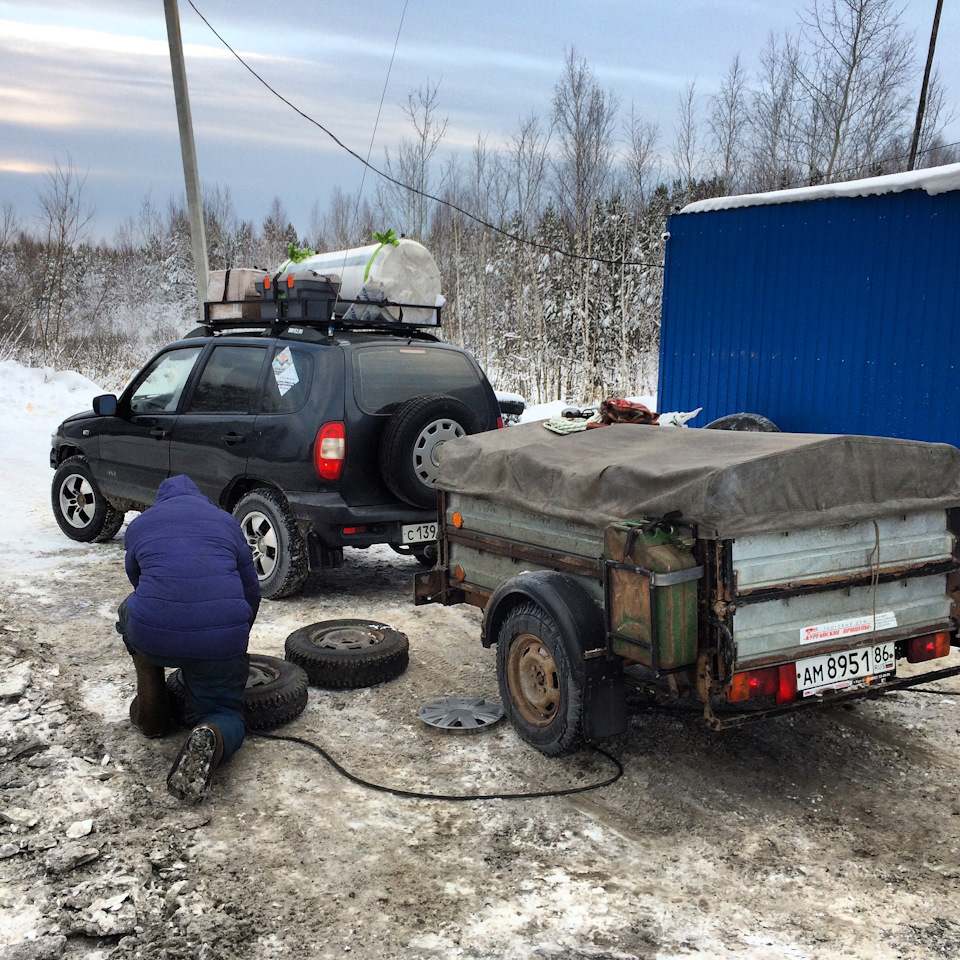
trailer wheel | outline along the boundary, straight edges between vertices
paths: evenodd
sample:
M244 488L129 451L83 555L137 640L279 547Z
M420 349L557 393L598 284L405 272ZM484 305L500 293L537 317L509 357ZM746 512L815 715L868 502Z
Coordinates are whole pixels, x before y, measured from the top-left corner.
M724 416L705 425L702 429L711 429L747 432L780 432L779 428L768 418L760 414L744 412Z
M437 454L443 442L479 432L480 425L477 417L467 405L457 398L440 394L431 394L413 398L400 406L385 426L380 445L380 465L384 482L394 495L411 505L425 509L436 507L436 496L434 485L438 472Z
M526 602L515 607L502 622L498 635L497 650L497 668L499 689L506 714L522 739L545 754L555 756L573 749L583 741L583 686L574 677L566 647L557 625L549 613L536 603Z
M295 664L273 657L251 654L249 658L249 674L243 697L244 723L249 730L269 730L293 720L303 712L308 700L308 682L306 672ZM167 675L166 683L172 714L179 723L184 721L187 693L180 668Z

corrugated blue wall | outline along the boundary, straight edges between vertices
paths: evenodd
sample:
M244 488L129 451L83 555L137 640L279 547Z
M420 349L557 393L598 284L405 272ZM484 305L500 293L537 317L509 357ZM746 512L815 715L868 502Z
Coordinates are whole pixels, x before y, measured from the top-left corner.
M745 411L763 413L785 431L869 434L960 443L960 191L931 196L919 189L906 192L854 198L843 197L676 215L669 218L661 335L658 406L661 411L705 409L690 426L700 426L724 414Z

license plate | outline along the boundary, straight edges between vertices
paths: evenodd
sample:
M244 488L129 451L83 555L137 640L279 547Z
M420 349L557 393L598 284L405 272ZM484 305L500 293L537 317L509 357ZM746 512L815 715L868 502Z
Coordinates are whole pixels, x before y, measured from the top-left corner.
M428 523L401 525L401 540L403 544L414 544L438 540L439 531L437 522Z
M842 652L803 659L796 663L798 693L805 697L830 690L841 689L861 684L870 679L896 672L895 651L893 642L883 642Z

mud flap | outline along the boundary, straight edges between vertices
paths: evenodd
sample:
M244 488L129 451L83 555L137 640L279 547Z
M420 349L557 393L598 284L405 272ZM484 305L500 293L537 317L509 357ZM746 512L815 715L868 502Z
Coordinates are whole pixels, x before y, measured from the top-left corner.
M622 668L618 661L609 663L609 667L604 676L587 681L584 691L583 735L586 742L594 742L625 733L627 723L626 698Z

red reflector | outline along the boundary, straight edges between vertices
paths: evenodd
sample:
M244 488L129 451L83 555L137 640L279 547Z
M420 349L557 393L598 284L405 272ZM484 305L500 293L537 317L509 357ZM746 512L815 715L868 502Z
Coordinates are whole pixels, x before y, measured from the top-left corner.
M795 663L780 665L778 669L778 685L776 695L776 700L778 704L791 702L797 699L797 671Z
M950 632L943 631L934 634L911 638L907 642L907 661L913 663L922 662L947 656L950 651Z
M780 680L779 668L773 667L734 674L727 695L728 700L735 702L771 695L778 692Z
M497 421L497 429L502 429L506 427L502 418L498 416Z
M314 465L317 476L322 480L333 481L340 479L344 468L346 452L344 423L340 422L333 422L322 425L316 437L314 447Z
M366 532L367 528L364 526L354 526L350 527L342 527L342 535L348 535L361 534Z
M294 276L292 273L287 275L286 282L288 288L291 289L294 287Z
M271 286L271 279L269 276L265 276L263 281L264 289L269 290Z

